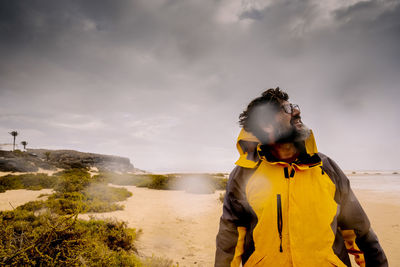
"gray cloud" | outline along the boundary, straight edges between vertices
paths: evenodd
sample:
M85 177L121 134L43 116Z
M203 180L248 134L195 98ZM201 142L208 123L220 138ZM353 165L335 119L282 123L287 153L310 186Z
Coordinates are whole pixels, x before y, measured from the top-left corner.
M130 157L136 166L150 170L230 170L236 157L235 140L238 130L237 117L250 100L260 94L263 89L280 86L288 91L292 100L301 105L304 121L315 131L320 149L334 158L346 169L398 168L395 154L399 147L396 134L399 130L396 115L400 113L397 102L399 78L399 1L358 1L340 6L314 1L89 1L37 1L2 1L0 9L0 143L5 143L10 137L7 132L16 128L33 147L71 148L101 153L117 154Z

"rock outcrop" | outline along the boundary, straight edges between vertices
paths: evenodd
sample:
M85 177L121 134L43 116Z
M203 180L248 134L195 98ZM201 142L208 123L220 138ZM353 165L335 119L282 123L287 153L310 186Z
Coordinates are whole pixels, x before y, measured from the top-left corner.
M7 151L0 151L0 171L32 172L38 171L39 168L50 170L54 170L58 168L66 169L80 167L95 167L101 171L126 172L135 171L134 167L127 158L116 156L82 152L71 150L57 150L35 149L28 149L28 152L14 151L15 152Z

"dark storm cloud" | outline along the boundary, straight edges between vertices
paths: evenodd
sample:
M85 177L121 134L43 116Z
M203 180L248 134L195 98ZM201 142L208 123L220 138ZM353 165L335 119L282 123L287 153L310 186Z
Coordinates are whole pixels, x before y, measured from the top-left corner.
M343 75L339 85L344 90L338 90L338 96L346 95L346 101L354 102L357 98L362 99L373 99L378 90L381 98L386 98L389 102L393 102L393 97L398 95L397 79L395 73L399 70L400 54L397 52L400 45L400 24L398 18L400 15L400 7L399 2L368 1L357 3L349 7L340 9L334 12L335 21L339 26L336 37L332 45L336 51L343 51L344 62L348 63L348 68L346 68L350 75Z
M206 44L212 42L212 38L201 38L202 34L210 36L205 27L210 26L207 13L211 10L212 5L188 4L174 0L164 4L153 4L137 1L105 1L10 1L2 2L0 28L2 43L28 50L37 49L47 55L49 51L54 49L58 52L70 52L79 54L80 46L91 45L107 48L108 45L119 48L125 45L133 46L137 49L146 49L153 48L162 55L164 47L167 51L174 48L170 46L177 46L179 51L189 57L201 51ZM196 32L191 30L196 27Z
M40 87L49 89L58 83L67 84L68 80L80 81L75 87L66 90L78 91L80 86L88 89L88 84L96 82L101 86L96 86L96 93L112 90L113 85L118 86L120 81L131 82L132 87L122 90L127 91L133 87L134 91L149 90L159 90L172 79L177 80L164 70L175 69L194 68L201 60L210 56L206 49L214 44L217 35L207 29L216 27L209 23L208 13L212 9L212 5L187 4L183 2L173 1L161 4L150 4L145 2L121 1L64 1L56 4L52 1L42 1L24 2L13 1L4 3L3 13L10 14L2 18L0 32L3 39L1 48L3 57L2 72L9 77L14 76L13 81L22 79L31 80L47 77ZM18 90L22 83L8 84L6 80L3 87ZM62 72L62 77L53 76L52 72ZM28 77L20 77L21 72L27 73ZM8 53L14 50L18 53ZM14 70L19 68L20 72Z
M346 8L339 9L334 12L335 21L340 25L340 31L348 37L343 39L344 43L348 45L360 43L369 53L377 53L380 59L386 61L390 64L399 65L400 54L396 52L400 44L400 24L399 20L400 12L400 1L394 1L382 2L380 1L368 1L364 2L360 2Z
M337 96L343 96L342 88L346 91L347 99L352 99L376 89L376 79L389 83L394 71L398 71L400 54L396 52L400 45L399 30L400 25L398 21L400 6L398 1L389 2L379 1L360 2L350 6L330 11L332 19L329 24L323 25L321 19L321 12L315 4L310 1L277 1L258 11L257 18L252 25L250 36L257 38L257 45L247 53L259 55L259 59L276 64L277 69L283 66L290 69L294 67L297 61L304 65L297 70L299 74L316 68L315 72L330 79L324 86L333 86L332 91L329 87L321 90L328 92L338 92ZM391 94L386 96L390 100L394 92L393 86L382 86L382 90Z
M259 10L255 9L249 9L251 10L247 10L241 13L239 16L240 19L247 19L260 20L265 16Z
M148 169L173 170L197 167L201 169L230 169L237 154L233 145L238 129L237 116L250 100L266 88L280 86L290 93L291 99L301 105L304 121L314 128L321 148L343 164L350 158L362 157L354 166L350 163L344 168L368 168L375 158L366 158L363 148L369 142L369 153L376 153L385 146L385 152L393 158L396 146L386 146L378 141L384 139L395 142L394 132L399 131L394 114L400 112L397 104L399 77L399 1L366 1L353 4L311 1L162 1L43 1L1 1L0 6L0 115L1 144L8 136L9 128L23 129L38 146L64 147L130 156L135 164ZM374 166L394 169L395 164L378 162ZM348 140L348 131L353 131L352 137L364 137L357 140ZM338 140L341 146L331 146L333 139Z
M36 1L2 1L1 16L0 20L2 35L2 40L12 44L22 46L33 43L52 45L56 45L56 41L68 36L68 33L83 34L91 26L90 30L101 31L108 31L120 22L120 18L128 6L133 7L133 5L129 5L130 1L118 1L118 5L113 1ZM94 25L88 25L90 21ZM133 11L136 9L129 9Z

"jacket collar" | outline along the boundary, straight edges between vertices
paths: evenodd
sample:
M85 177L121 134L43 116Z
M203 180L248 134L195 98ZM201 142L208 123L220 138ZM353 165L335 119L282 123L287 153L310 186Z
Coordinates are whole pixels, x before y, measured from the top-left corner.
M235 164L242 167L247 168L255 168L259 163L263 159L267 161L272 164L288 164L278 160L272 156L272 155L265 146L261 145L260 141L252 134L242 129L238 137L237 142L237 148L239 152L240 157ZM320 165L321 160L318 155L318 152L314 136L312 130L310 130L310 134L308 138L300 144L299 144L302 149L299 157L293 164L297 165L301 169L315 166Z

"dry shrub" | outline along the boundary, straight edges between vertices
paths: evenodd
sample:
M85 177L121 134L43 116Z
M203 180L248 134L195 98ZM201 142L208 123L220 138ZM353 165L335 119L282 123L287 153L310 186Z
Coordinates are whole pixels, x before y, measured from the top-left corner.
M13 210L15 211L0 212L0 265L18 265L57 266L69 266L73 265L92 266L101 266L105 265L118 266L142 266L135 253L134 241L136 236L136 230L127 228L125 222L93 220L85 221L77 219L77 214L66 216L57 216L47 213L36 217L32 212L24 210Z
M151 257L147 257L143 259L142 258L143 266L150 267L179 267L179 264L173 264L173 260L163 257L152 255Z

